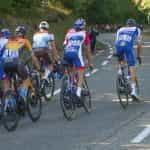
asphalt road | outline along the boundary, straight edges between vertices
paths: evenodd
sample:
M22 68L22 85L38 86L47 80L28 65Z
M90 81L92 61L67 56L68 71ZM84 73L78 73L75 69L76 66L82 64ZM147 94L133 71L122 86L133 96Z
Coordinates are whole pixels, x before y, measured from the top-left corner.
M40 121L36 123L32 123L28 117L21 120L19 126L15 132L8 133L1 125L0 128L0 150L135 150L149 150L150 148L150 79L150 51L148 47L150 44L148 41L150 38L145 36L143 37L144 45L142 57L143 59L143 63L140 67L138 64L138 71L140 82L140 87L141 103L130 102L129 106L126 111L122 109L118 101L115 88L115 84L117 68L117 64L116 59L112 57L114 34L101 34L98 40L101 40L107 43L109 47L108 49L103 51L94 57L94 63L98 70L89 77L88 76L88 81L90 88L92 92L92 100L93 106L92 111L89 115L85 113L83 109L79 109L77 115L76 119L70 122L66 121L63 116L60 108L59 101L59 84L57 84L56 93L54 100L49 103L43 103L43 113Z

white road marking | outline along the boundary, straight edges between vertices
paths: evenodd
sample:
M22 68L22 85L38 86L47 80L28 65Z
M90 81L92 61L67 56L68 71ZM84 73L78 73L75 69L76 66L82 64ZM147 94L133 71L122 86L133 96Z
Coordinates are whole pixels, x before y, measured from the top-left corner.
M100 69L96 68L92 70L91 73L92 74L94 74Z
M148 42L143 42L141 43L148 44L146 43L150 44L150 42L146 41Z
M113 51L109 51L110 54L113 54Z
M141 142L147 137L150 135L150 127L148 127L146 128L134 138L131 142L131 143L136 144L140 143Z
M61 89L60 88L54 91L54 95L56 95L60 93Z
M91 76L91 72L90 74L89 72L85 74L85 77L90 77Z
M111 59L113 55L110 55L106 58Z
M119 102L120 100L116 98L117 99L112 99L113 102ZM126 100L127 99L123 98L122 101L125 102ZM128 100L130 102L133 100L130 98Z
M108 60L104 60L106 61L103 61L101 65L103 66L107 65L109 61Z

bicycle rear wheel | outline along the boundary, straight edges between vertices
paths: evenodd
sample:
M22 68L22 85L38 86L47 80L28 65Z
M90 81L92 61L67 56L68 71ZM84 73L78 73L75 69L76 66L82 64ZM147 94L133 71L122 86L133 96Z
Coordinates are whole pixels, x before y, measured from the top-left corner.
M38 91L37 90L34 92L33 93L31 89L28 89L27 100L27 111L30 118L33 122L35 122L40 119L40 118L42 111L42 105L41 98L39 94L37 94Z
M43 79L41 83L42 87L42 93L46 101L48 101L52 100L54 93L55 86L55 82L53 74L51 73L49 77L47 78L49 79Z
M10 91L8 91L4 96L2 99L2 121L4 128L8 131L12 131L16 130L17 127L19 122L19 115L17 113L17 106L16 101L17 101L14 93Z
M124 80L123 76L119 75L117 77L116 84L116 88L119 101L123 109L126 109L128 105L129 101L129 91L126 81L125 83L125 78Z
M91 95L90 90L88 86L86 78L85 77L82 89L82 95L81 99L83 104L84 109L88 114L91 110L92 105L91 100Z
M69 82L69 74L68 76L67 74L63 76L62 81L60 96L60 104L63 114L66 119L70 121L74 119L75 117L75 105L73 101L73 95L71 91L70 89L69 91L69 85L70 87Z

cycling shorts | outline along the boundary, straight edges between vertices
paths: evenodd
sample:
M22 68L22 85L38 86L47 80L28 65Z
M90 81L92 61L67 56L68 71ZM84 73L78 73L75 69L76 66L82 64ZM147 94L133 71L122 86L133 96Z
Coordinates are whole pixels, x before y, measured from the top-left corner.
M135 52L133 48L126 47L116 46L116 48L118 56L118 61L122 61L126 60L128 65L131 66L135 66L136 64L136 57Z
M5 72L8 77L14 74L15 73L17 73L20 78L24 80L28 78L28 73L26 67L22 64L18 62L7 62L3 64L3 67Z
M64 56L65 61L68 61L66 62L73 66L77 68L75 69L85 69L85 64L83 58L83 56L76 52L66 52L65 51Z
M34 51L34 54L41 63L41 60L44 64L49 65L47 64L52 64L52 60L50 58L49 53L47 49L41 49L38 51L39 50Z
M2 63L0 63L0 80L4 80L6 77L6 73L5 75L4 69Z

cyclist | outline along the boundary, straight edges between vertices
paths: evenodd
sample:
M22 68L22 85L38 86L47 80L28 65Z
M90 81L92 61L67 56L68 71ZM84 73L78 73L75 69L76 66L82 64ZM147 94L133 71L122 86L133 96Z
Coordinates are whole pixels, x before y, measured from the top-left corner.
M33 42L32 49L33 47L33 52L35 55L37 59L36 64L37 64L36 66L37 70L42 71L41 69L40 58L44 58L43 59L45 62L47 66L48 64L48 68L45 73L44 78L48 78L47 77L49 74L53 69L53 62L51 58L50 59L50 54L52 54L53 60L57 61L59 58L56 47L55 42L55 37L53 33L49 33L49 26L48 22L44 21L42 21L41 23L40 21L39 27L39 31L34 34L33 37Z
M67 62L75 67L78 73L79 77L78 85L76 93L76 95L79 99L81 97L81 93L83 80L86 64L83 57L83 50L85 51L88 62L88 65L91 66L91 56L90 41L89 37L85 29L86 25L86 23L84 19L80 18L76 20L74 24L74 30L71 31L73 32L68 32L66 35L64 43L64 58Z
M129 71L131 76L131 89L132 87L131 95L135 100L139 100L139 98L136 92L136 83L137 79L136 64L136 55L137 55L137 59L141 62L141 56L140 58L141 52L141 33L140 29L136 26L136 21L133 19L128 19L126 23L126 26L121 28L117 30L115 46L116 46L117 53L119 57L118 56L119 68L118 73L121 73L121 65L123 64L124 60L125 57L127 62L127 63L129 67ZM137 43L137 54L136 53L135 55L135 51L133 47L135 42Z
M7 75L8 72L16 73L21 77L23 81L21 86L20 95L24 98L26 98L27 91L28 87L34 88L32 86L32 84L30 78L28 77L28 73L24 65L24 64L21 63L20 55L22 51L27 50L29 50L31 53L32 48L30 42L25 38L26 30L25 26L17 26L17 28L15 30L15 36L13 36L9 39L5 49L2 55L2 61L4 69ZM5 81L3 87L4 85L4 93L11 89L11 85L10 84L9 78L8 77L3 80ZM34 56L35 55L31 54L33 60L34 60Z
M0 80L4 81L3 80L6 76L5 72L4 71L2 63L2 59L1 58L6 45L8 41L9 36L10 38L11 33L9 29L5 28L3 29L1 29L0 32ZM5 83L1 83L3 84Z

